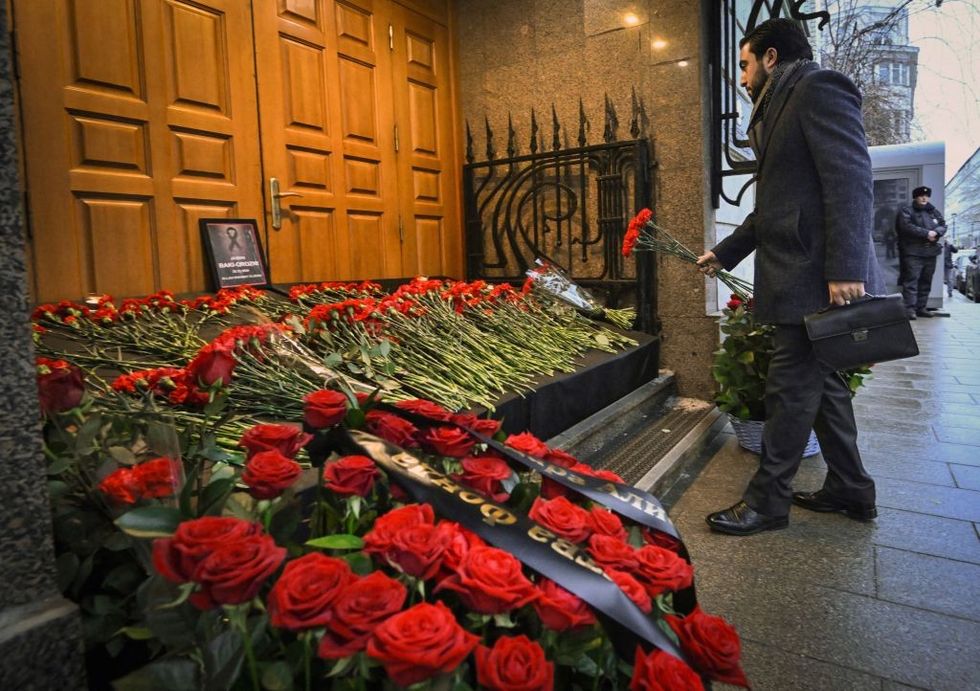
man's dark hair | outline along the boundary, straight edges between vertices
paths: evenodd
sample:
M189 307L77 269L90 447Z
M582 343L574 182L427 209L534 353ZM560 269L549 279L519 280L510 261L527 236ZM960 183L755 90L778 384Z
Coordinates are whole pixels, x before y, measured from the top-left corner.
M777 63L788 61L794 61L802 58L813 59L812 50L803 31L795 21L787 18L778 18L768 20L760 24L747 34L739 43L741 49L747 42L750 51L760 60L769 48L774 48L777 53Z

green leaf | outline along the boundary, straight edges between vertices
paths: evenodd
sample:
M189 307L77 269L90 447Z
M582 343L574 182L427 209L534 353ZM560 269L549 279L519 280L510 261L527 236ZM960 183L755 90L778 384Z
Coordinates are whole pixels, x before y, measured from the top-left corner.
M287 663L283 661L277 661L266 667L262 673L261 678L261 686L268 691L289 691L293 688L293 676L292 671Z
M510 617L509 613L505 613L493 615L493 620L496 627L509 629L513 628L517 625Z
M345 417L345 423L347 427L354 429L359 429L363 427L366 417L364 411L359 408L350 408Z
M60 480L48 480L48 490L52 503L58 502L70 489L68 484Z
M151 663L124 677L113 682L113 686L116 691L183 691L199 688L198 668L196 663L189 659L181 658L168 658Z
M137 458L130 449L122 446L110 446L107 450L109 454L119 465L128 466L135 465L137 462Z
M356 656L348 656L337 661L336 663L327 675L329 677L335 677L344 674L347 670L353 666Z
M120 629L118 632L133 640L147 640L153 638L153 633L148 627L138 627L128 626Z
M213 396L213 399L204 407L204 412L207 417L215 417L225 408L228 398L227 390L221 390Z
M233 488L235 483L234 479L222 479L212 482L203 490L198 508L200 516L211 515L220 515L227 499Z
M83 423L76 436L75 441L76 452L83 456L91 451L97 435L102 427L103 419L101 415L97 414L91 416Z
M72 456L63 455L56 458L49 463L46 471L47 475L52 476L59 475L69 468L72 464Z
M327 367L332 368L336 368L343 364L343 358L341 354L336 352L332 352L323 357L323 364Z
M357 495L353 495L347 498L347 502L350 511L356 520L360 517L362 505L362 498Z
M180 511L176 508L160 506L136 508L115 519L115 524L128 535L141 538L166 537L172 535L181 521Z
M389 357L391 350L391 342L387 338L383 338L378 345L379 352L381 356L385 358Z
M374 569L371 558L363 552L353 552L355 553L344 554L341 558L345 559L350 565L353 572L359 575L369 575Z
M236 630L227 630L213 638L203 650L203 656L205 679L205 690L222 691L231 688L240 673L244 658L244 646L240 632Z
M195 463L188 475L179 496L179 506L181 514L187 518L191 518L195 517L193 511L193 501L198 479L201 469L201 463Z
M345 534L335 534L314 539L306 542L305 544L311 547L329 549L362 549L364 545L363 539L355 535Z

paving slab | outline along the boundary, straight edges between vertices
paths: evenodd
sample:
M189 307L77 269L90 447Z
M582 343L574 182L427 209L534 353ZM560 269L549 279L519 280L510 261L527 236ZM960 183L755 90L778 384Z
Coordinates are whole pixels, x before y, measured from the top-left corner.
M980 491L980 467L954 464L950 464L949 467L957 486L961 488Z
M880 506L974 522L980 521L980 492L970 490L885 478L876 479L877 502Z
M943 414L940 418L941 423L944 427L971 429L980 431L980 406L974 412L968 409L962 410L958 413L948 414Z
M742 659L743 667L754 691L826 691L830 689L837 691L877 691L882 688L883 680L874 676L765 644L742 639ZM717 683L712 685L715 691L726 691L737 687Z
M897 510L879 506L879 516L874 522L871 538L875 544L920 553L980 564L980 539L971 522L946 518L908 511Z
M980 623L789 579L768 579L748 589L745 580L734 581L724 565L713 563L699 572L699 593L705 609L730 620L745 638L811 658L912 686L945 691L961 691L980 687Z
M862 460L866 469L873 478L890 478L955 487L959 486L954 480L948 464L940 462L920 461L897 457L874 451L864 451L862 455ZM816 456L803 460L802 468L810 467L824 470L826 466L821 456Z
M980 565L879 546L876 551L878 598L894 602L980 622Z
M939 441L944 442L960 444L974 447L973 452L978 456L980 456L980 445L980 430L974 429L966 429L955 427L948 427L944 425L934 425L935 434Z

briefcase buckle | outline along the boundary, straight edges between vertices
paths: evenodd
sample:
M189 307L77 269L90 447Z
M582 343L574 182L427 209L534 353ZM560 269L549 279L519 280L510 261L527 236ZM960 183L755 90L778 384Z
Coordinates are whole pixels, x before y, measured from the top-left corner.
M868 329L860 329L852 332L852 339L856 342L862 342L867 340L868 336Z

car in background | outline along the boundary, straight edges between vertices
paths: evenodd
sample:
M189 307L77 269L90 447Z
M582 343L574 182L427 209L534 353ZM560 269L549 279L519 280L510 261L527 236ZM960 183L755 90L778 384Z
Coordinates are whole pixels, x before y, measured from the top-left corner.
M954 282L953 287L964 295L966 294L966 268L971 265L970 259L970 255L964 252L958 255L954 255L953 261L954 275Z
M964 279L964 288L961 292L975 302L980 302L980 267L977 263L969 262L966 267Z

